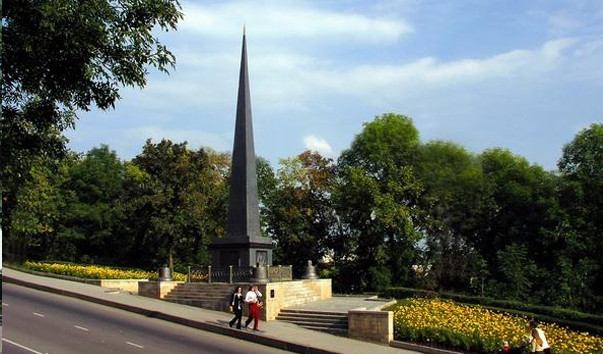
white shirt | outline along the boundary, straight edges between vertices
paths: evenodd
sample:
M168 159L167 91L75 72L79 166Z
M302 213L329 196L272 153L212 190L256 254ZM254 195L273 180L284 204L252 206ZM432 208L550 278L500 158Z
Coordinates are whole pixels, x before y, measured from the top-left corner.
M257 299L260 297L262 297L262 295L259 290L255 291L255 292L251 290L249 291L248 291L245 298L245 302L248 303L256 303L260 300Z
M542 345L538 345L535 339L532 340L532 350L533 352L537 351L541 351L550 347L547 341L543 331L539 328L535 328L538 333L539 336L542 341Z

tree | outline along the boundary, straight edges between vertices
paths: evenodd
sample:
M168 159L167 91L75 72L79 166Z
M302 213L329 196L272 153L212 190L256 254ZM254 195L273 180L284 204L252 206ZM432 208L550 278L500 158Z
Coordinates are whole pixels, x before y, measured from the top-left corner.
M295 157L281 160L275 187L266 200L266 211L264 215L267 221L268 233L276 241L275 258L276 262L283 264L292 264L296 276L301 276L309 259L319 263L327 253L326 243L334 217L332 202L330 198L335 180L335 170L331 159L325 158L318 153L306 151Z
M12 233L3 237L4 251L13 259L21 260L26 257L33 259L45 259L54 247L57 230L60 226L63 210L67 199L62 187L68 179L70 166L78 161L79 157L74 154L68 154L61 162L60 166L52 169L40 159L40 161L32 160L32 166L28 172L29 176L25 181L17 196L17 203L10 220Z
M353 257L348 257L347 270L341 274L354 274L355 279L341 279L337 281L349 284L351 290L360 291L381 289L392 284L408 284L412 279L412 267L416 260L415 244L419 238L414 211L422 188L415 177L414 164L417 158L417 150L419 143L418 133L409 117L389 113L376 117L373 122L365 124L363 131L355 137L350 149L344 151L338 162L339 182L335 195L338 214L343 225L340 229L349 242L341 243L351 245Z
M268 236L270 227L269 223L271 219L271 214L272 212L270 208L271 203L271 199L278 195L276 192L277 184L277 178L273 169L268 160L261 157L256 157L256 165L259 203L260 221L262 236Z
M174 0L122 1L93 0L84 2L71 0L53 0L31 1L17 0L4 3L2 9L2 56L1 61L3 100L0 127L3 145L0 154L2 161L2 218L4 235L10 236L11 215L20 189L30 176L29 172L35 157L44 157L49 164L58 161L65 154L65 140L61 133L66 129L74 126L76 110L87 111L94 105L102 109L112 108L119 97L119 89L123 86L145 86L149 65L166 72L176 59L152 33L155 27L165 30L175 29L177 22L182 16L178 2Z
M392 113L387 113L376 117L372 122L364 124L363 131L355 137L350 148L342 153L341 161L344 165L355 166L360 166L369 173L378 178L384 177L381 175L392 164L396 166L412 165L415 161L419 144L419 137L418 132L411 119L405 116Z
M471 237L471 243L485 259L490 261L490 272L495 280L507 279L516 275L500 273L502 268L497 263L497 252L512 244L525 247L531 259L535 260L538 270L535 274L539 284L544 284L555 262L552 251L556 245L558 220L554 211L558 209L557 194L557 179L552 173L545 171L539 166L529 164L525 158L513 155L510 151L502 149L490 149L483 152L480 156L481 163L486 183L485 193L487 197L484 210L475 233Z
M558 163L561 176L560 202L563 213L563 225L560 229L560 237L567 246L567 253L564 259L585 272L578 275L580 278L592 279L591 288L597 296L603 296L603 260L601 256L603 249L603 187L603 124L593 123L587 128L578 133L572 141L564 146L562 156ZM580 294L587 299L589 294L574 288L574 299ZM584 258L582 265L577 263Z
M420 206L416 212L422 220L420 224L424 235L425 251L424 267L430 267L430 275L434 277L435 284L444 289L468 290L472 278L481 277L481 274L473 274L472 269L480 270L479 264L473 264L474 260L480 260L470 242L470 236L475 233L476 223L480 218L484 208L484 177L478 160L463 148L451 142L434 141L420 146L416 170L417 178L422 182L423 190L420 199Z
M116 207L123 193L126 176L125 165L117 156L116 151L111 151L106 144L99 147L91 149L82 160L72 165L68 171L68 178L62 183L61 192L65 199L59 219L59 226L56 233L56 241L49 251L53 258L72 261L81 260L99 263L109 263L122 257L125 247L118 232L119 228L118 217Z
M2 11L2 32L3 36L2 51L3 108L17 109L33 99L66 107L55 109L63 112L73 109L87 110L93 103L103 110L111 107L119 97L119 85L144 87L146 83L147 67L152 65L162 71L173 65L175 58L153 35L155 25L164 30L176 29L177 22L182 16L178 2L170 0L159 0L139 1L127 0L116 2L101 0L82 2L70 0L56 0L32 1L16 0L4 4Z
M129 171L132 181L126 194L128 198L123 202L125 220L136 220L138 224L133 226L134 240L131 250L133 259L142 266L160 265L167 262L172 269L175 262L182 264L207 264L210 258L209 247L214 237L224 234L226 224L228 155L216 153L208 149L189 150L186 143L175 144L168 140L163 140L156 145L148 139L141 153L132 162L133 166ZM150 254L135 254L142 249L150 250Z
M2 223L4 251L11 248L10 242L24 244L28 241L21 242L16 235L12 235L13 215L20 208L18 199L21 194L30 192L23 190L30 188L40 176L40 172L50 175L60 175L61 161L68 157L65 147L66 140L61 134L60 129L64 129L61 122L63 116L67 119L71 119L69 115L62 115L55 111L47 104L36 100L24 105L21 111L5 108L3 98L3 110L0 125L2 141L0 173L2 180L1 186L2 196ZM24 237L22 230L16 233Z
M533 280L537 279L537 267L532 257L530 257L526 247L513 243L505 246L505 248L496 252L498 267L502 278L497 291L499 296L516 300L529 300L533 284Z

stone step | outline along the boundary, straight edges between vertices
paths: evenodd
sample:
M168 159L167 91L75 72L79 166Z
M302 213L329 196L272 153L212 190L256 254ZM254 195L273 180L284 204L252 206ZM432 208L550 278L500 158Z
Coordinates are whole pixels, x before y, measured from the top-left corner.
M345 316L347 319L347 312L325 311L313 310L295 309L285 308L280 311L281 314L300 314L321 315L326 315L341 316Z
M347 313L329 312L311 312L307 311L303 312L298 312L290 311L282 308L278 315L283 315L288 316L304 318L320 318L343 319L347 319L348 317Z
M179 299L184 300L192 300L207 301L211 301L216 302L221 301L228 302L229 300L228 298L220 297L197 296L182 296L166 295L163 299L170 300L175 300Z
M169 293L188 294L206 294L224 296L229 295L232 293L221 291L223 292L211 291L193 291L178 289L174 289Z
M307 329L314 330L331 334L346 337L348 336L348 330L347 328L343 329L339 328L319 328L304 326L299 326Z
M167 294L166 295L166 296L179 297L208 297L218 299L229 299L231 295L227 294L219 294L199 293L185 293L171 292Z
M285 309L282 309L278 315L283 315L295 317L306 318L315 318L338 319L348 319L347 313L331 312L312 312L308 310L304 311L293 311Z
M209 284L187 283L181 283L177 286L181 288L194 289L212 289L227 290L231 291L235 289L236 285L223 285Z
M348 324L347 313L328 311L320 311L297 309L282 309L276 318L277 320L285 322L292 323L305 328L343 336L347 336Z
M330 317L309 317L291 316L279 314L276 318L278 320L290 322L300 322L298 323L304 322L321 323L334 324L338 324L345 325L347 328L348 322L348 318Z
M215 287L226 288L231 289L239 285L236 284L224 283L214 283L196 282L192 282L186 283L187 282L179 284L182 286L191 287Z
M170 294L189 295L198 295L219 296L223 297L226 296L230 296L230 293L220 292L215 292L191 291L173 290L169 292Z
M221 294L217 294L197 293L176 293L170 292L172 293L166 294L166 296L175 297L206 297L216 299L229 299L230 295Z
M346 329L348 328L347 324L327 323L314 322L302 321L282 321L285 322L293 323L295 324L306 328L317 329Z
M230 293L234 292L234 289L220 289L210 288L190 287L186 287L178 286L173 289L174 290L178 291L195 292L213 292L226 293Z

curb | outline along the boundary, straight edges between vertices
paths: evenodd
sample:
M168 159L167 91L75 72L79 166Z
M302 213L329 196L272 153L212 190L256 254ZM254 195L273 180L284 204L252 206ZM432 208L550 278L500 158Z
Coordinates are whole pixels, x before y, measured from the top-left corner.
M25 281L4 275L1 281L31 288L38 290L79 299L139 314L145 316L159 319L214 333L249 341L279 349L304 354L340 354L337 352L329 351L300 344L292 343L268 336L262 335L257 335L225 327L209 322L203 322L186 319L176 316L135 306L98 298L70 291Z

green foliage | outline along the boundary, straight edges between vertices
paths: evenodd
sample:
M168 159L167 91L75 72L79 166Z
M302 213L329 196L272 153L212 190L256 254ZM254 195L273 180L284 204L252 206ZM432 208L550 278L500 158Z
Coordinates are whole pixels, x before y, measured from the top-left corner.
M486 185L485 191L487 195L484 211L477 225L477 229L470 238L470 242L478 251L484 259L488 260L490 274L494 275L487 292L494 293L512 285L508 281L522 279L527 276L519 273L532 272L529 276L532 282L544 283L553 267L554 262L550 252L557 246L556 230L558 223L556 211L558 207L556 193L557 177L551 173L545 171L539 166L529 164L524 158L516 156L506 150L498 149L490 149L482 153L480 158ZM526 259L537 261L538 270L530 269L528 264L524 264L528 269L500 264L505 258L496 255L514 243L525 247ZM532 292L523 296L541 297L545 295ZM513 270L518 274L503 274ZM526 291L526 286L516 284ZM513 296L521 296L516 291Z
M164 72L176 59L153 35L153 28L157 26L163 30L175 29L177 22L182 16L177 1L163 0L114 2L103 0L83 2L68 0L23 1L15 0L4 4L2 15L2 67L4 98L12 105L37 97L47 102L53 102L66 107L87 110L92 103L103 109L111 108L119 97L118 88L122 85L143 87L146 83L147 66L153 66Z
M19 202L17 198L25 184L38 172L30 171L41 163L51 170L55 170L66 153L66 140L62 135L65 129L74 127L76 110L87 111L93 104L102 109L112 108L119 97L119 88L125 86L145 86L149 65L166 72L176 59L154 35L154 28L165 30L175 29L177 22L182 16L178 2L174 0L158 0L142 1L126 0L118 2L103 0L84 1L60 0L27 1L16 0L3 3L2 14L2 57L0 63L2 75L2 116L0 122L2 141L1 159L2 191L2 227L4 235L19 248L26 243L11 233L13 213Z
M419 143L419 134L412 121L409 117L392 113L387 113L377 116L371 123L365 123L362 133L358 134L355 138L349 150L344 151L341 158L343 165L361 166L369 173L373 174L378 177L392 163L399 166L412 164L416 157L416 149Z
M227 179L228 156L203 149L196 151L188 150L186 143L176 144L166 139L155 145L149 139L144 147L143 152L134 159L128 171L132 180L128 184L121 207L123 214L124 228L123 233L130 235L130 259L136 264L151 264L155 265L168 264L173 268L174 261L186 264L209 264L209 246L213 238L224 234L227 203Z
M13 252L28 254L32 257L40 257L53 243L53 238L61 218L61 211L65 203L65 196L60 189L60 185L66 180L66 170L63 166L56 171L51 170L39 160L31 169L28 177L25 181L17 196L17 202L12 212L10 229L14 231L3 237L4 248L14 257L21 258L22 254L14 254Z
M48 257L55 259L61 259L75 261L81 257L99 260L124 257L119 252L123 250L120 246L121 242L118 236L118 216L115 209L116 201L123 195L125 179L125 164L119 160L115 152L110 150L108 146L103 146L91 149L82 160L75 163L68 168L68 177L60 186L61 192L65 199L64 204L61 209L58 229L56 233L57 243L48 250Z
M603 124L595 123L577 134L574 140L563 147L563 155L558 164L562 179L560 197L563 220L560 235L562 242L567 245L565 260L576 267L576 263L584 258L594 260L594 263L580 265L582 279L594 281L594 293L599 296L603 296L603 258L600 253L603 248L603 187ZM576 296L586 295L583 288Z
M340 245L351 246L357 258L353 262L356 279L346 279L351 291L380 289L391 283L397 284L410 281L412 276L410 272L411 266L416 261L415 243L419 238L415 223L416 216L414 212L422 187L415 177L413 163L417 157L418 134L410 118L393 114L385 114L376 118L373 122L365 124L363 131L355 138L350 149L343 152L339 162L339 183L334 195L335 202L342 225L339 229L341 238L347 238L347 242L339 242ZM340 258L334 261L342 263L350 262L345 257L343 252L339 251Z
M519 300L525 300L529 298L531 289L533 284L532 281L535 277L537 273L537 267L534 261L529 258L526 247L515 244L505 246L507 247L497 252L497 257L498 269L501 274L500 290L498 291L502 297Z
M60 130L72 123L73 114L56 112L54 105L40 100L33 100L25 105L20 109L5 106L6 99L3 97L2 115L0 119L0 126L2 141L0 172L2 177L2 182L0 186L2 193L2 224L4 249L14 254L23 254L27 250L30 239L22 239L27 230L23 226L25 207L32 211L31 206L19 206L24 199L36 198L29 189L34 187L39 182L45 183L40 175L46 175L51 185L52 175L59 173L60 161L67 156L64 147L66 140L61 134ZM12 231L13 222L18 229L13 236ZM34 226L30 224L27 229L31 230ZM47 193L51 193L47 188ZM37 229L46 227L41 226Z
M423 185L423 192L419 201L421 222L425 237L425 251L421 267L425 268L431 265L430 272L421 282L428 287L435 283L441 288L450 289L462 289L471 284L472 278L481 277L476 261L478 258L469 240L478 228L478 223L487 205L484 176L478 160L463 148L450 142L435 141L421 145L417 167L417 177Z
M349 293L386 289L393 285L416 286L428 289L423 295L453 298L544 319L553 318L574 327L594 325L588 315L568 313L561 309L579 309L596 313L603 311L601 244L601 167L602 125L595 124L581 132L564 149L559 173L548 172L505 149L489 149L475 156L454 143L439 141L421 143L410 117L386 113L367 124L336 162L309 151L282 161L276 173L265 159L257 159L258 184L262 232L275 240L275 263L293 264L296 278L302 274L308 259L318 263L320 275L333 278L334 292ZM68 154L61 157L62 141L56 125L61 119L51 105L47 107L49 124L43 123L43 101L38 100L26 117L37 118L10 133L6 138L24 149L24 141L37 141L30 152L1 151L11 161L1 169L22 176L22 180L3 178L3 214L12 217L1 221L13 230L3 236L5 254L28 254L30 258L69 260L149 268L171 263L183 270L189 264L210 264L210 242L225 233L229 170L229 155L205 149L190 151L185 143L147 141L141 154L131 161L121 161L106 145L92 150L84 156ZM415 290L397 290L391 294L411 296ZM557 305L551 310L525 303ZM21 112L8 112L12 123ZM477 298L458 294L481 294ZM39 140L29 134L44 136Z
M263 201L264 210L262 214L266 220L267 232L276 241L277 247L275 251L275 264L293 264L294 275L298 277L302 275L309 259L316 263L322 260L326 253L330 227L334 222L332 202L330 196L333 190L335 179L335 172L331 160L323 157L317 153L306 151L293 158L281 160L276 179L271 179L270 175L260 180L260 185L273 186L264 193L260 190L260 195L264 195Z

